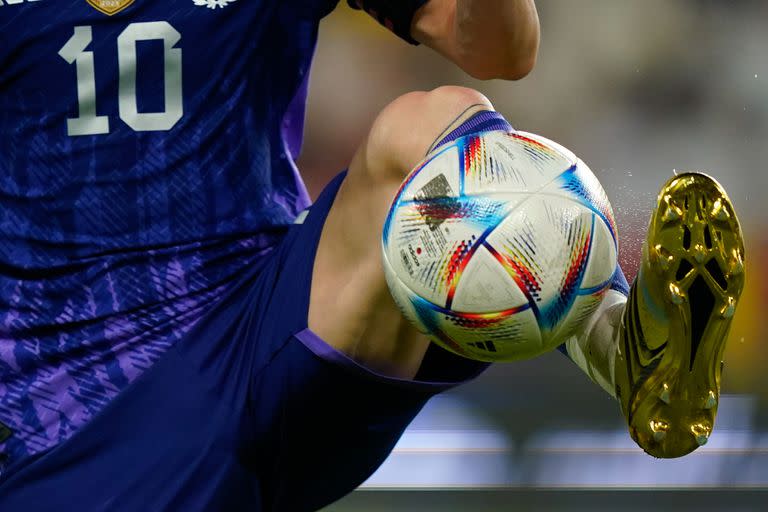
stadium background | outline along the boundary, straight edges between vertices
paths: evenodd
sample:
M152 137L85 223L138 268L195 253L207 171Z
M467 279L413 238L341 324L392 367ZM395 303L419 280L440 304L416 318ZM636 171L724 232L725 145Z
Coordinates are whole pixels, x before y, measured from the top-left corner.
M666 0L538 0L543 35L537 68L522 82L474 81L424 47L414 48L396 39L361 13L350 10L344 3L322 23L311 83L304 152L298 164L314 198L333 174L343 169L377 112L399 94L446 84L466 85L482 91L515 127L547 136L571 148L591 166L611 198L620 228L621 260L630 280L634 274L647 220L659 187L675 170L707 170L725 185L741 217L746 232L748 279L726 354L721 412L711 442L697 453L678 461L656 461L642 454L628 438L617 406L560 354L550 354L532 361L494 366L477 381L434 400L410 428L386 465L357 492L326 510L330 511L429 510L721 510L760 510L768 500L768 362L764 316L768 299L768 283L762 263L768 256L768 208L766 204L768 148L768 3L758 1Z

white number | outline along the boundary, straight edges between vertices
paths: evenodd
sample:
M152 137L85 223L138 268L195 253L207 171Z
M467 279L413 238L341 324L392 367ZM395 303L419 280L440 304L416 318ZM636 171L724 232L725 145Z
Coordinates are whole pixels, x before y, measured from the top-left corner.
M181 35L167 22L132 23L117 37L119 76L119 117L135 131L168 131L183 117L182 68L182 50L173 47L181 40ZM70 64L76 63L79 112L78 118L67 119L69 136L105 134L109 132L109 117L96 115L96 93L95 70L93 53L84 50L92 41L92 31L90 26L75 27L73 35L60 51L59 55ZM162 112L146 113L138 112L136 88L137 70L137 42L160 39L164 44L164 93L165 107Z
M179 121L183 114L182 89L182 50L172 48L182 37L167 21L130 24L117 38L120 77L119 88L119 108L120 118L136 131L162 131L169 130ZM137 41L163 40L165 55L164 64L165 80L164 78L165 111L157 113L139 113L136 99Z
M109 117L96 115L96 90L94 57L92 52L83 50L92 42L92 31L90 26L82 26L74 28L74 34L59 52L60 56L70 64L76 63L77 77L77 92L79 108L79 117L67 120L68 136L105 134L109 132Z

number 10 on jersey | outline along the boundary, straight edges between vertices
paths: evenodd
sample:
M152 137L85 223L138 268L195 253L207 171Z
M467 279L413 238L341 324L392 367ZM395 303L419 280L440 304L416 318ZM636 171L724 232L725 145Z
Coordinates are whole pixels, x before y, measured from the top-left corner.
M119 79L119 117L135 131L169 131L183 116L182 75L182 50L174 47L181 38L180 33L167 22L130 23L120 34L117 39ZM79 26L74 28L74 34L60 50L59 55L70 64L75 64L77 77L78 117L67 119L67 134L73 136L105 134L110 132L109 117L97 115L95 67L93 52L84 50L93 40L91 26ZM136 91L137 65L137 42L159 40L164 44L164 110L160 112L139 112Z

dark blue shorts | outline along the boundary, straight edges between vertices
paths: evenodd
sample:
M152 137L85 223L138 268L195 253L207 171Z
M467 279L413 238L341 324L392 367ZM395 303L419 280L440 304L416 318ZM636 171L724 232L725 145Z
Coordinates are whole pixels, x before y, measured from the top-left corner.
M246 273L229 294L211 307L210 313L153 366L101 411L94 419L64 443L24 461L22 467L10 467L0 485L0 511L130 511L313 510L334 501L359 485L382 463L410 421L433 394L478 375L487 365L454 356L435 346L430 347L416 381L394 380L367 370L325 343L306 328L313 260L322 228L344 174L331 181L302 224L292 225L272 252Z

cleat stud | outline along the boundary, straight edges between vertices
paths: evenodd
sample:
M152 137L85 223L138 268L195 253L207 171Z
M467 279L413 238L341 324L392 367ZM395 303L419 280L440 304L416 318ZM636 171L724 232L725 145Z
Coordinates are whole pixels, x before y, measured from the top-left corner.
M710 216L715 219L719 221L724 221L728 219L729 215L727 211L724 207L721 198L718 198L714 203L711 211L710 212Z
M695 259L698 263L702 263L706 255L706 251L704 247L700 244L696 244L693 249L693 255Z
M664 383L662 389L662 390L659 396L660 399L667 404L671 403L670 402L670 393L668 384Z
M662 270L666 272L671 266L674 260L674 256L670 252L665 249L659 244L654 247L654 251L657 257L658 263Z
M678 208L670 203L669 203L661 219L665 223L673 222L681 218L683 212Z
M705 410L706 409L712 409L717 403L717 399L714 392L713 391L709 391L709 393L704 405Z
M730 318L734 315L736 306L735 301L733 297L728 297L727 302L721 309L720 312L721 317L726 319Z
M653 434L653 437L656 442L662 441L666 436L669 429L669 425L667 422L660 420L651 420L649 424L651 430Z
M678 286L674 283L670 283L668 288L669 292L669 298L672 303L676 305L681 305L684 301L684 297L682 292Z
M711 433L711 428L703 424L699 423L691 426L691 432L695 437L696 441L699 446L706 444Z

